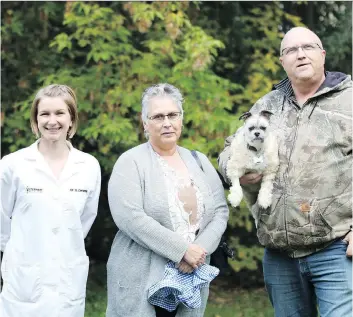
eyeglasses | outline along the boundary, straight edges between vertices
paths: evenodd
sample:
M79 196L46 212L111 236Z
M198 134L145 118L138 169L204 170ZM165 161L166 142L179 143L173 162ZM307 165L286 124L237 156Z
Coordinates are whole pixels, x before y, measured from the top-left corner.
M166 117L167 117L169 121L175 121L179 119L182 115L182 113L180 112L172 112L165 115L163 114L157 114L153 116L149 117L148 118L148 119L154 121L152 122L160 123L164 122L165 118Z
M284 48L282 51L282 56L285 55L285 56L292 55L296 55L301 47L304 52L308 52L316 50L317 48L322 49L317 43L307 43L309 44L304 44L300 46L296 46Z

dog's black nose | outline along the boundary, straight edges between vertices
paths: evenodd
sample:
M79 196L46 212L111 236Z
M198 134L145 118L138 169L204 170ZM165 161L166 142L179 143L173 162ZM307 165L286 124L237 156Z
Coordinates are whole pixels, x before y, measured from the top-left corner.
M257 138L260 134L259 132L258 132L256 132L254 133Z

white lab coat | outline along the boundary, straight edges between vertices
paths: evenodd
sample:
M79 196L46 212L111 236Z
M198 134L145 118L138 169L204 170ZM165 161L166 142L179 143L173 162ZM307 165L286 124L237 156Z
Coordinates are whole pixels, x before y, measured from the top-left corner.
M67 162L58 181L38 150L37 142L28 147L6 156L0 161L1 191L1 249L4 253L1 268L2 277L4 282L0 298L0 317L83 317L84 313L87 275L88 277L89 260L85 252L84 240L97 214L98 202L100 192L101 176L99 162L92 156L75 149L68 143L70 150Z

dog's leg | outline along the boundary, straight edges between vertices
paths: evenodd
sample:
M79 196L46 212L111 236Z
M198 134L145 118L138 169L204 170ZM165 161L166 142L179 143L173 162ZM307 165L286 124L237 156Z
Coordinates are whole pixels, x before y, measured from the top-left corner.
M230 188L230 192L228 196L228 199L232 206L235 207L239 206L240 203L243 197L243 192L239 182L239 178L234 178L236 179L232 179L232 185Z
M262 179L261 186L258 196L258 202L259 206L266 209L267 208L272 205L272 196L273 184L276 174L277 173L267 173L269 174L264 174Z
M271 133L268 137L266 141L265 151L265 155L268 165L265 172L264 172L258 197L258 202L259 206L263 208L267 208L271 206L272 200L272 193L274 180L276 176L279 166L278 147L278 143L275 135Z
M243 197L243 192L239 182L239 178L244 175L245 172L243 159L244 147L244 143L243 145L244 138L242 134L237 134L232 142L231 147L231 155L229 160L227 164L227 176L231 181L230 194L228 195L228 199L232 206L237 207L240 203Z
M232 170L232 168L228 169L228 171L231 171L228 175L231 180L232 185L230 188L230 194L228 195L228 199L231 204L233 207L237 207L240 203L243 197L243 193L242 189L240 185L239 178L244 175L244 171L240 170L234 170L234 166ZM230 163L227 168L232 167Z

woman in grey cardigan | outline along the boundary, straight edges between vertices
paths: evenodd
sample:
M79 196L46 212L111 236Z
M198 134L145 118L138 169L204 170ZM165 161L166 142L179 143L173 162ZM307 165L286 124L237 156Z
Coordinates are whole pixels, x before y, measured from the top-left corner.
M203 167L202 171L189 150L176 145L181 133L183 116L182 97L178 89L168 84L158 84L147 89L142 98L142 118L148 142L127 151L120 156L115 165L108 186L108 194L110 209L114 220L119 230L114 240L107 265L108 281L108 298L107 317L152 317L156 316L197 317L203 316L208 298L208 286L201 289L202 304L200 308L192 309L180 304L175 311L171 312L150 304L148 300L148 291L151 286L162 280L167 262L174 261L180 272L190 273L205 263L209 263L210 254L214 252L226 227L229 213L222 184L214 168L204 154L198 153Z

